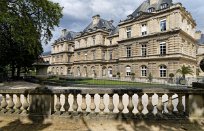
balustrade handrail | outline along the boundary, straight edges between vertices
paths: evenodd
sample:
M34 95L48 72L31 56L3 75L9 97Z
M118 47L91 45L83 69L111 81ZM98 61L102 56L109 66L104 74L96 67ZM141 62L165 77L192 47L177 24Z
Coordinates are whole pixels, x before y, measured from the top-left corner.
M173 88L169 89L161 88L146 88L142 89L136 88L99 88L81 88L69 87L67 90L66 88L62 89L52 89L45 87L37 87L39 88L31 89L11 89L1 88L0 91L1 94L7 94L5 93L12 94L20 94L18 93L25 94L64 94L68 93L68 94L72 93L77 94L115 94L113 93L122 94L128 94L139 93L150 94L154 93L159 94L181 94L204 94L204 89L186 88Z

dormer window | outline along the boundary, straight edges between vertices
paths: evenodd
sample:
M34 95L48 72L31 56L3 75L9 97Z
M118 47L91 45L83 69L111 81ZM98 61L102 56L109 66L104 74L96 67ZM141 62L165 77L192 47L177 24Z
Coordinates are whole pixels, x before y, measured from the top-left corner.
M142 12L138 12L136 16L140 16Z
M161 9L165 9L169 6L168 5L167 3L163 3L162 5L161 3Z
M154 12L155 10L156 9L152 7L148 9L148 13Z
M128 19L132 19L133 17L134 16L130 15L129 14Z

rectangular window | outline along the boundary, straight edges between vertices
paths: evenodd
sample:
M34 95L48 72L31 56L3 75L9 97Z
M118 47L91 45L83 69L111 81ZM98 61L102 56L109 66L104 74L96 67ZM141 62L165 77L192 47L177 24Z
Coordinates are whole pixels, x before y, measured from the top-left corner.
M164 42L162 43L160 43L160 55L166 55L166 43Z
M85 56L85 60L87 60L87 52L84 52Z
M112 51L110 51L109 53L110 57L109 55L110 60L112 60Z
M102 54L102 59L105 60L105 56L106 52L104 50Z
M110 38L110 45L112 45L112 40Z
M142 46L141 53L143 57L147 56L147 45L146 44L142 44Z
M141 30L142 34L142 36L147 35L147 25L146 24L142 24Z
M95 45L95 37L93 37L93 45Z
M126 67L126 76L130 76L131 74L131 67Z
M95 51L92 51L93 55L93 60L95 60Z
M130 56L131 58L131 47L128 47L126 48L127 54L128 59Z
M161 19L160 24L161 31L166 31L166 20L162 20Z
M127 34L127 38L131 38L131 27L127 27L126 30Z

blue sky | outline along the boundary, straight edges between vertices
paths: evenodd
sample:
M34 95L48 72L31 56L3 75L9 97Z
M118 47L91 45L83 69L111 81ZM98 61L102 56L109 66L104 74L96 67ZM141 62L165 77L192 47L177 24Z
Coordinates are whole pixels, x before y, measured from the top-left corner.
M91 22L92 16L96 14L100 14L102 18L109 20L114 20L114 24L117 25L120 20L126 18L126 16L132 13L144 0L50 0L57 3L59 3L63 8L64 6L63 13L63 17L61 20L59 27L56 27L54 32L53 30L53 38L49 43L48 45L43 45L45 53L46 52L51 50L51 45L55 39L56 39L60 36L61 32L61 30L65 28L69 30L76 31L81 31ZM175 2L173 3L180 2L181 2L192 15L195 20L196 20L197 24L197 30L200 30L204 32L204 1L202 0L172 0Z

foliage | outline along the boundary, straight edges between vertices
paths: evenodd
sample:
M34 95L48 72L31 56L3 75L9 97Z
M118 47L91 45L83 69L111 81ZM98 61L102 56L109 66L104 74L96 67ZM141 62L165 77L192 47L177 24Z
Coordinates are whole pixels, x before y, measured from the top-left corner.
M15 71L17 68L17 74L19 77L21 68L25 68L26 69L31 67L34 62L38 59L38 57L43 51L41 43L42 41L46 43L53 37L51 32L55 26L58 26L60 18L62 17L62 9L59 5L48 0L28 0L30 1L24 0L1 0L0 3L1 6L0 11L0 62L1 60L0 66L4 67L8 65L12 67L12 76L14 76Z
M176 73L178 73L182 75L183 79L187 78L186 77L186 75L189 75L187 74L192 75L193 75L193 71L190 66L186 66L184 65L179 69L178 69Z
M169 76L171 78L173 78L175 75L172 73L170 73Z

